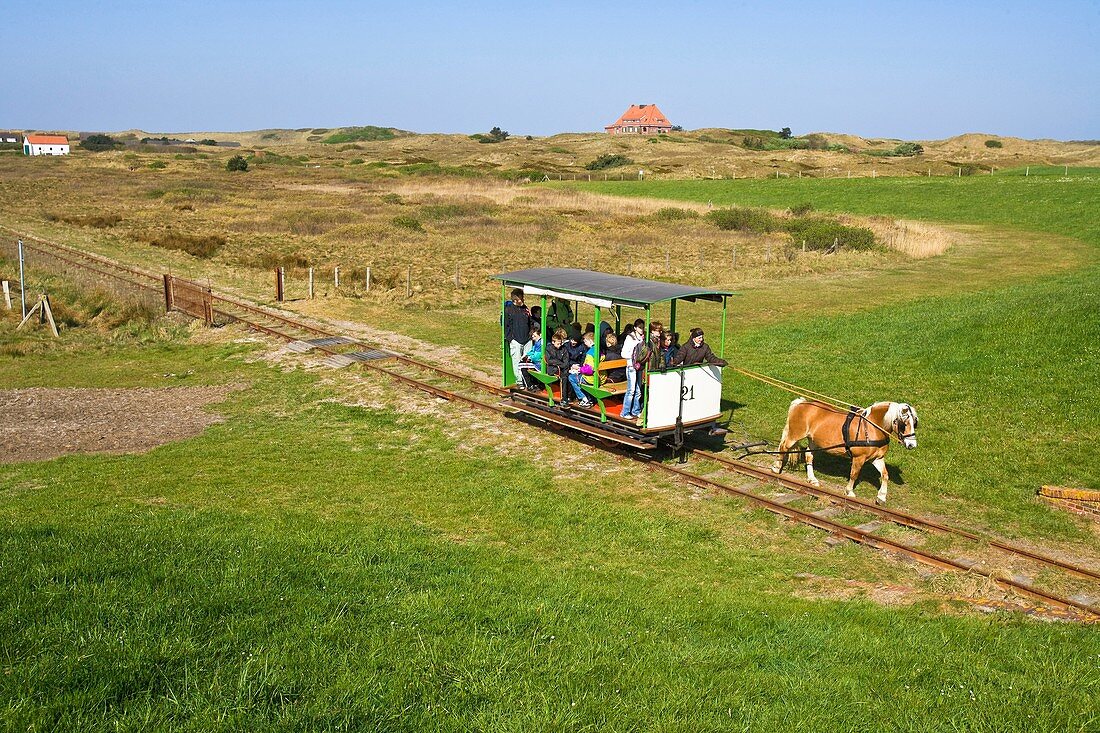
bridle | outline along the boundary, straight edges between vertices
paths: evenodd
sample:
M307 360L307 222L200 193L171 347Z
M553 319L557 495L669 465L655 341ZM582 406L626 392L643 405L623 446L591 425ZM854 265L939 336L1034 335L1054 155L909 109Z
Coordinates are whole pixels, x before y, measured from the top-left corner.
M893 423L894 430L898 438L903 441L907 439L916 437L916 419L911 420L913 427L912 432L906 433L904 431L912 416L909 410L907 409L902 411Z

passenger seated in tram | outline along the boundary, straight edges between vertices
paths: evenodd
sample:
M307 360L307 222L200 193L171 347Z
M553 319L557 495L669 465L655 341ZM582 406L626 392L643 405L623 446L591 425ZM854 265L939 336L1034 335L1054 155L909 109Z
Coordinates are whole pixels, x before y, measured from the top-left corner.
M704 331L700 328L694 328L690 333L690 339L687 344L681 347L678 353L671 363L671 366L687 366L706 363L717 366L726 366L727 362L713 354L709 345L704 342Z
M537 389L542 385L536 380L527 373L532 370L538 370L541 366L543 346L541 336L541 327L533 326L529 328L530 339L523 348L523 354L520 365L520 369L522 373L522 384L527 389Z
M550 339L550 344L545 348L546 358L546 364L545 373L563 380L563 397L567 396L563 378L568 374L570 365L570 357L566 345L567 335L564 329L560 328L553 332Z
M661 368L663 369L671 366L680 349L679 341L680 337L679 333L666 331L662 335L663 353L663 360Z
M610 360L618 360L622 358L618 344L618 339L614 333L610 331L606 334L600 354L600 361L603 362ZM612 382L621 382L626 380L626 372L625 368L619 368L606 371L605 377L605 381Z
M595 364L596 358L595 335L591 330L584 334L582 342L586 349L582 364L572 364L569 371L568 381L581 408L590 407L594 404L581 389L582 379L585 384L596 385Z

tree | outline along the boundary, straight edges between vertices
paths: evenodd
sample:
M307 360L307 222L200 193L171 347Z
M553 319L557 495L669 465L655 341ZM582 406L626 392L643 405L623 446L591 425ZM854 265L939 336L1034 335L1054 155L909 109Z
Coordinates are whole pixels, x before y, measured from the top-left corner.
M792 137L792 133L791 128L787 127L783 127L780 132L780 139L789 139Z
M495 125L488 134L493 142L500 142L505 140L509 137L510 133L501 129L501 128Z
M248 163L242 155L235 155L227 161L226 168L227 171L248 171Z
M107 134L93 134L84 139L81 144L81 147L89 151L98 152L114 149L122 145Z

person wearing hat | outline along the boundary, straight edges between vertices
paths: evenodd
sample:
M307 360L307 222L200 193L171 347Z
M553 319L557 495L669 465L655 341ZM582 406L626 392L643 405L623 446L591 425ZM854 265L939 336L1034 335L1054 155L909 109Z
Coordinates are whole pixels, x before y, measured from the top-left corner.
M670 366L687 366L706 363L716 366L726 366L727 362L714 354L709 345L704 342L704 331L700 328L691 329L689 341L682 346Z

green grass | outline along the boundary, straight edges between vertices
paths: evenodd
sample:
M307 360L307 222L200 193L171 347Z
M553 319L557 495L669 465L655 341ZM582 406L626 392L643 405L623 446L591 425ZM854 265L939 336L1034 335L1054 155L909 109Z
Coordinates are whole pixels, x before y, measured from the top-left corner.
M946 615L934 605L890 609L862 601L832 602L797 598L795 573L866 574L894 581L897 570L854 546L821 553L819 533L792 528L723 500L681 506L682 486L654 495L650 474L564 471L517 450L507 453L462 451L447 427L431 418L335 404L310 376L237 360L240 347L188 347L178 342L155 351L123 345L66 369L44 355L2 366L4 384L20 385L24 375L50 374L52 385L149 385L157 372L183 374L201 362L203 379L251 383L218 409L228 419L200 436L133 456L78 456L6 467L0 478L0 716L6 729L101 730L731 730L1088 730L1095 726L1100 642L1089 627ZM576 460L579 449L563 443L560 460Z
M1079 525L1038 503L1033 494L1042 483L1100 487L1100 454L1092 446L1100 425L1100 399L1092 385L1100 384L1100 274L1100 191L1091 169L1071 171L1071 177L890 178L847 180L674 181L574 184L586 190L732 205L785 208L807 200L819 211L897 216L930 221L990 225L979 244L904 268L847 279L749 285L733 304L740 312L731 330L732 362L854 402L894 399L912 402L922 414L921 446L916 452L890 453L891 471L905 482L892 493L904 506L962 516L1002 533L1041 537L1085 537ZM779 435L790 395L738 377L726 384L726 397L744 405L734 418L748 433L773 439ZM838 479L848 470L840 461L831 470Z

